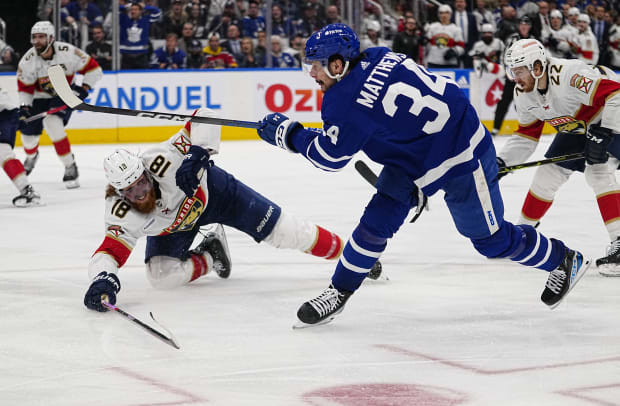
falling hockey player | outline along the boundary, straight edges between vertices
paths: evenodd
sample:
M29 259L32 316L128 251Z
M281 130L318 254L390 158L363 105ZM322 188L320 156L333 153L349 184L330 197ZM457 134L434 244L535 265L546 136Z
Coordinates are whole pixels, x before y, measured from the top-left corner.
M297 314L302 323L313 324L327 322L340 312L386 247L387 241L399 229L410 209L418 204L418 189L429 196L442 189L445 193L445 199L458 231L470 239L478 252L489 258L507 258L524 265L538 268L548 272L548 279L541 296L542 302L554 309L583 276L589 264L580 252L567 248L562 241L544 236L531 226L513 224L503 219L503 204L498 185L496 157L491 136L481 123L474 109L455 82L429 72L404 55L391 52L387 47L371 48L360 54L358 38L352 29L343 24L331 24L312 34L306 43L305 60L310 66L310 74L325 92L321 108L323 130L307 129L281 114L269 114L263 120L258 132L261 138L288 151L300 153L318 168L328 171L340 171L360 149L373 160L384 165L376 185L377 191L367 205L338 262L329 287L315 298L303 303Z
M231 260L222 224L235 228L251 236L258 242L265 242L275 247L297 249L318 257L335 260L341 254L343 243L339 236L321 227L286 213L275 203L256 192L210 161L209 157L219 152L220 138L220 126L192 123L188 123L167 141L147 150L139 156L125 150L118 150L104 159L105 174L109 184L106 191L105 239L93 256L89 265L89 275L93 279L83 301L88 308L99 311L108 310L102 304L102 295L107 296L109 303L114 304L121 285L117 273L126 261L139 238L147 235L147 244L145 258L147 277L155 288L171 288L192 282L213 270L222 278L227 278L231 270ZM218 224L194 250L189 249L201 226ZM195 114L212 118L213 111L199 108ZM381 275L381 266L379 262L369 277L376 279Z
M26 155L24 165L27 175L32 171L39 157L39 138L44 127L52 142L57 154L65 168L63 182L67 188L75 188L79 187L77 166L64 127L69 122L72 111L69 107L47 115L43 118L28 122L24 121L29 117L65 105L56 94L49 80L47 70L52 65L63 65L68 82L72 83L75 73L83 74L82 86L75 84L71 87L79 98L85 99L89 91L102 76L102 71L95 59L91 58L88 54L68 43L55 41L54 25L47 21L39 21L31 28L31 44L33 45L20 60L17 72L17 84L20 103L19 118L22 141Z
M614 136L620 132L620 85L613 71L604 67L587 65L584 61L548 57L541 43L532 39L522 39L513 44L506 54L507 73L513 77L517 86L514 98L518 116L519 127L498 155L498 164L502 166L517 164L526 160L534 153L546 121L558 131L545 156L550 157L579 152L584 152L585 159L541 166L537 170L522 208L519 224L536 225L545 214L552 204L556 193L575 171L584 172L586 181L595 194L601 216L611 241L607 256L595 260L600 273L607 276L620 276L620 188L615 175L620 160L620 138Z

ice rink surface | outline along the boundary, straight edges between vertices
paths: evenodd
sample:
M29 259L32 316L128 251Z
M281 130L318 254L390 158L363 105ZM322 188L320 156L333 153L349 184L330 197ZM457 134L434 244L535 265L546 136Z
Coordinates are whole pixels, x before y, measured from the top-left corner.
M61 181L63 169L52 147L44 147L31 179L47 206L30 209L15 209L10 202L17 193L5 175L0 176L0 378L0 406L53 406L302 405L411 405L430 406L461 405L620 405L620 279L601 277L593 266L561 306L551 312L539 299L547 277L545 272L478 256L469 241L457 234L440 193L430 198L430 209L414 224L404 224L382 257L387 282L366 281L334 323L310 329L292 330L299 304L319 294L329 283L334 264L298 252L273 249L227 227L233 262L231 278L223 281L212 274L174 291L157 291L148 284L143 266L144 238L119 274L122 286L117 305L146 322L150 311L174 333L182 349L168 347L116 314L88 311L81 302L89 282L87 271L88 260L103 238L104 178L101 161L116 145L74 146L82 187L66 191ZM295 215L308 218L348 238L373 190L350 166L335 174L321 172L305 160L259 141L224 142L215 162ZM594 258L602 256L608 241L593 195L582 174L576 174L561 190L539 229ZM501 180L507 219L516 220L535 169L523 169ZM541 145L535 158L540 158L545 149ZM149 146L132 144L132 151Z

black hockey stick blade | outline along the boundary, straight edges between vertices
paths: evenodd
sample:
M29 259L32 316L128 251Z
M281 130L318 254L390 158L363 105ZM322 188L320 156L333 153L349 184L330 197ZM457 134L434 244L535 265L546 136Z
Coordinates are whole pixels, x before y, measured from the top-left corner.
M258 122L254 122L207 117L203 117L179 114L175 114L151 111L127 109L99 106L92 105L84 102L74 94L68 82L67 82L63 68L59 65L55 65L48 68L48 76L56 92L66 105L73 109L103 113L139 117L153 118L172 121L179 121L184 122L188 121L207 124L257 129L261 126Z
M378 178L378 176L370 169L366 163L360 160L357 160L354 165L359 174L370 184L375 188ZM414 223L420 216L422 212L426 207L427 210L428 199L426 195L422 195L422 201L416 209L413 217L410 221L410 223Z
M564 162L573 160L584 159L584 153L574 153L572 154L563 155L536 161L528 162L520 164L505 167L499 170L498 173L505 173L520 169L538 166L544 165L552 163Z

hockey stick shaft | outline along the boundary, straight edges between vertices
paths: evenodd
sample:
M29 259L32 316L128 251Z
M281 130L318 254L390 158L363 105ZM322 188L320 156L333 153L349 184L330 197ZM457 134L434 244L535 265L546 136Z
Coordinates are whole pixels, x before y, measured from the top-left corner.
M552 163L564 162L574 160L585 158L583 153L574 153L545 159L537 161L528 162L520 164L505 167L499 170L498 173L506 173L515 170L544 165Z
M38 114L32 116L25 119L24 122L27 123L31 122L55 113L64 110L68 108L68 106L67 105L63 105Z
M68 106L73 109L103 113L138 117L155 118L164 120L185 122L188 121L200 123L227 126L257 129L261 126L258 122L253 122L237 120L232 120L219 118L205 117L140 110L118 108L92 105L85 102L75 95L66 79L63 68L59 65L53 65L48 70L48 76L57 94L63 101Z
M105 301L101 301L103 305L110 310L114 311L128 320L136 324L143 329L148 333L156 338L173 347L180 350L180 347L174 339L173 337L169 337L165 335L143 322L121 309L114 305L110 304ZM157 322L154 318L151 313L153 320Z

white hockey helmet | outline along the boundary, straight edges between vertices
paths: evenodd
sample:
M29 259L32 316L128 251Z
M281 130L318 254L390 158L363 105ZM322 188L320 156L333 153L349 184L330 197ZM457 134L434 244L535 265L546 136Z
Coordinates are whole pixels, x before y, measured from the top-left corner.
M118 149L105 158L103 163L105 175L108 181L115 189L119 191L126 188L136 181L145 171L144 165L140 157L124 149Z
M562 19L563 17L562 13L559 10L555 9L551 11L549 15L550 15L550 18L558 18Z
M484 23L486 24L482 24L481 31L481 33L494 33L495 31L495 29L493 25L488 23Z
M584 13L580 13L577 19L578 22L583 22L589 25L591 21L589 15Z
M438 7L438 14L445 12L452 14L452 9L450 6L446 4L443 4Z
M547 63L547 56L543 45L538 40L532 39L522 39L517 41L506 51L505 58L506 72L510 79L515 78L512 71L514 68L526 66L536 81L536 87L539 79L545 74ZM537 76L534 73L534 66L536 62L540 62L542 69L541 74Z
M49 48L53 42L55 37L55 31L54 26L51 22L47 21L39 21L34 24L31 29L30 39L32 44L34 44L33 38L34 34L45 34L47 39L47 46L43 53Z

